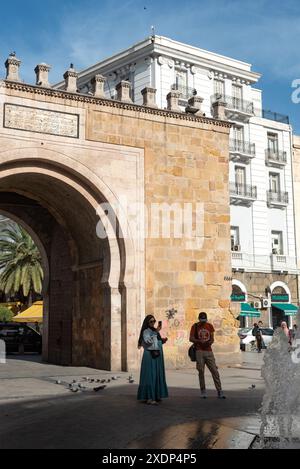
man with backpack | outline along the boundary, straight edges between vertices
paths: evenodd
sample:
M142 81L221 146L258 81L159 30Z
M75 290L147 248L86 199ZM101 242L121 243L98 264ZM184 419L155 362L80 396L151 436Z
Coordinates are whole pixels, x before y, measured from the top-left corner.
M199 380L201 392L201 397L205 399L207 398L205 381L205 364L211 373L217 392L217 398L224 399L226 398L223 393L220 377L213 352L211 347L214 342L214 333L215 331L213 325L208 322L207 314L204 312L200 312L198 319L200 321L192 326L189 340L195 345L196 351L196 356L197 368L199 375Z

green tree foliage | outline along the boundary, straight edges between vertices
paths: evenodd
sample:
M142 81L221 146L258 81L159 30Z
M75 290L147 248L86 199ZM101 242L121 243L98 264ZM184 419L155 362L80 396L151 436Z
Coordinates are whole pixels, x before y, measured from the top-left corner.
M0 322L11 322L14 315L12 311L8 308L0 305Z
M0 289L7 295L15 295L22 290L24 297L30 297L32 293L41 294L42 289L43 273L41 262L41 257L38 249L34 242L27 232L20 226L15 224L1 231L0 232Z

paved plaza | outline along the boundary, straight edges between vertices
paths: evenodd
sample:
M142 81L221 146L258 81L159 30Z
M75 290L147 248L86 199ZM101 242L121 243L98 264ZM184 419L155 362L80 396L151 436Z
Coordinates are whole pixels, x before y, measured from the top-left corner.
M264 390L264 384L260 374L263 355L248 352L243 354L243 366L220 368L226 400L218 400L209 373L207 376L208 400L200 399L197 374L194 368L166 371L170 397L157 407L149 406L136 401L138 381L138 373L133 373L135 382L130 384L128 380L129 373L112 373L86 368L61 367L42 363L38 357L10 357L5 365L0 365L0 402L1 414L0 437L0 448L34 448L38 449L55 448L104 449L142 448L146 449L177 448L248 448L254 441L259 431L260 422L258 413ZM118 380L112 380L103 391L93 391L98 384L85 382L85 378L107 380L118 375ZM71 392L68 386L73 380L86 386L85 390L75 393Z

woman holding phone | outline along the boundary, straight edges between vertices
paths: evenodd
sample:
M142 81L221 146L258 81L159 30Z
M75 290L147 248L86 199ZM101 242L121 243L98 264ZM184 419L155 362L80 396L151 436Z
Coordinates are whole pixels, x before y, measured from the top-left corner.
M142 326L138 343L138 349L143 347L144 351L141 368L140 381L138 392L137 399L151 405L156 405L164 398L168 398L168 391L166 382L163 352L163 344L167 342L167 339L161 339L160 332L162 325L160 320L156 329L155 326L156 320L153 315L148 315L145 319Z

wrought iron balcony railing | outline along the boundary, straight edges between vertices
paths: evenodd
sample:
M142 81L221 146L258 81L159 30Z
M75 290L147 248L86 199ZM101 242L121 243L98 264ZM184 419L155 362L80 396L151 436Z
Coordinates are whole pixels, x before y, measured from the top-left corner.
M256 151L255 144L248 142L243 141L241 140L231 139L230 142L230 151L234 152L238 152L246 155L255 156Z
M220 94L214 94L212 97L212 103L217 102L215 101L221 100L225 102L226 104L226 108L229 109L235 110L246 114L254 115L254 106L253 102L247 101L243 99L237 98L231 96Z
M230 195L236 197L240 197L252 199L257 199L257 187L255 186L242 184L236 183L230 183Z
M267 201L269 205L287 205L289 202L288 192L274 191L269 191L271 190L267 191Z
M284 151L279 151L281 150L274 151L270 149L266 149L265 151L266 159L267 162L274 162L278 164L282 164L283 165L287 163L287 153Z
M191 88L189 87L176 84L174 84L171 86L171 90L179 91L181 94L181 98L184 99L188 99L192 97L193 96L197 95L197 91L195 88Z

